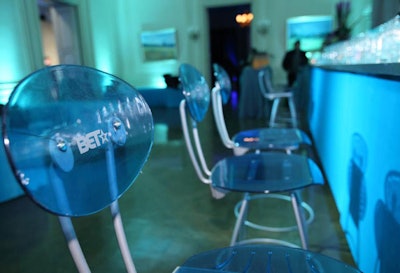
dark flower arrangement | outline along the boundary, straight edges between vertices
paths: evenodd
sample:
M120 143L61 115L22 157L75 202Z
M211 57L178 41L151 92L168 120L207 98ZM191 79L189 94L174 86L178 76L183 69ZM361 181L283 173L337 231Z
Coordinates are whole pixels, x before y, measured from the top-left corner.
M351 5L350 1L341 1L336 4L336 13L337 25L337 29L328 35L326 40L324 45L328 45L339 41L347 40L350 36L351 30L348 26L348 18L351 11Z

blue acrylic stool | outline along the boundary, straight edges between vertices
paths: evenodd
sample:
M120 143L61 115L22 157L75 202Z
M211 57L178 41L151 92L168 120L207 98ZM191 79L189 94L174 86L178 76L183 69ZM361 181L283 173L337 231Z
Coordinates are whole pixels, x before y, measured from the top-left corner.
M228 73L219 64L213 64L214 75L216 79L215 85L212 90L212 102L214 119L221 139L225 147L232 149L235 155L241 155L247 152L274 151L281 151L289 154L300 149L302 147L311 150L311 140L305 132L297 128L275 128L271 127L259 128L241 131L237 133L231 138L228 132L224 117L223 106L227 104L231 95L231 82ZM276 227L261 225L250 221L246 221L246 225L260 230L278 232L284 232L293 230L297 228L296 226L286 226ZM261 194L255 194L251 196L249 200L268 198L273 198L285 201L292 201L287 195L279 193L267 195ZM304 202L302 204L308 213L308 217L305 221L308 226L314 219L314 212L311 206ZM235 208L235 214L238 215L241 204L240 201Z
M70 218L93 214L110 206L117 238L126 267L128 272L136 272L126 240L118 205L118 200L128 189L137 177L149 155L153 142L153 118L149 107L139 93L130 85L117 77L89 67L70 65L61 65L41 69L29 75L16 86L4 110L3 135L6 152L14 174L27 195L38 205L49 212L58 216L72 256L79 272L91 272L79 244Z
M241 192L244 196L240 206L231 241L231 245L258 242L285 244L291 246L295 245L283 240L275 240L268 238L241 239L247 220L247 212L251 194L258 194L266 196L284 192L290 194L290 200L292 204L301 241L302 247L307 249L306 226L303 211L303 205L298 191L310 186L323 184L324 180L320 169L312 159L300 155L277 152L248 153L243 155L227 157L219 161L210 169L207 164L204 154L198 129L198 124L203 121L209 107L211 97L209 88L204 78L199 71L189 64L182 64L179 69L181 81L185 98L180 105L180 113L183 132L187 149L194 167L199 178L202 182L211 186L214 197L218 198L220 192Z
M231 82L228 74L219 64L213 64L213 68L216 79L216 83L212 90L212 102L214 119L221 139L224 145L228 148L233 150L235 154L239 155L251 150L269 150L284 151L288 153L298 149L302 145L307 145L311 146L311 140L305 132L297 128L274 128L270 127L262 128L258 128L242 131L237 133L231 138L226 126L223 110L223 105L227 104L231 95Z

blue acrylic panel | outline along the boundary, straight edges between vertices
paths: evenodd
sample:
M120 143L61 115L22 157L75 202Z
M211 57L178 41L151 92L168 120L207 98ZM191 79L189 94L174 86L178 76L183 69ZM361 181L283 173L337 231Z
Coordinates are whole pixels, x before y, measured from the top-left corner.
M119 198L133 183L148 157L153 141L153 120L151 111L144 99L132 86L117 77L88 67L69 65L61 65L41 69L24 78L15 88L4 111L3 131L6 151L13 170L22 187L35 202L45 209L55 214L69 216L80 216L90 214L100 210Z
M202 75L197 69L192 66L188 64L182 64L179 69L179 75L182 86L183 92L191 115L193 119L197 122L201 122L204 118L208 110L210 103L210 90L208 85L205 79Z
M228 74L225 69L223 69L220 65L216 64L213 64L214 75L215 75L218 85L219 83L221 98L222 98L222 102L224 105L228 102L231 95L231 92L232 88L230 78Z

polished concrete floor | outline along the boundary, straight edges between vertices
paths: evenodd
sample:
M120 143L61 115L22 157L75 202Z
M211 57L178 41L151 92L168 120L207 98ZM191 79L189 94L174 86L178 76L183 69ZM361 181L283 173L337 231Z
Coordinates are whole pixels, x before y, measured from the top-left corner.
M216 200L211 197L209 187L197 179L186 151L176 108L169 109L153 109L156 126L155 142L150 157L141 174L131 187L120 200L120 207L131 252L138 272L143 273L163 273L171 272L187 258L195 253L229 245L235 219L233 208L242 196L238 193L230 193L224 199ZM10 273L23 272L36 273L77 272L70 255L56 216L48 214L35 205L25 196L0 204L0 272ZM308 228L309 242L309 249L344 261L350 264L354 263L342 230L339 224L339 215L327 184L306 189L302 192L303 200L314 208L315 218ZM73 219L78 237L93 272L125 272L124 267L114 234L109 209L84 218ZM266 199L261 199L252 203L250 218L269 225L294 224L294 217L288 202ZM205 138L206 154L210 164L232 152L222 147L210 115L200 127ZM265 125L265 121L238 121L235 109L228 109L229 130L233 131ZM288 233L268 234L262 235L287 240L300 245L297 230ZM258 235L249 230L248 235Z

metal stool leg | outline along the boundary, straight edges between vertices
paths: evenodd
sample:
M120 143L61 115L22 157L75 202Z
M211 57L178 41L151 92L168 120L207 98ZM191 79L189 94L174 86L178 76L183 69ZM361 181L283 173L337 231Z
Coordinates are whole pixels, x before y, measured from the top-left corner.
M292 125L295 129L298 126L297 121L297 115L294 101L293 97L289 97L288 100L292 122Z
M116 199L115 201L111 203L110 208L112 216L115 231L120 250L128 273L136 273L136 271L129 248L124 230L118 202ZM111 196L115 196L117 193L117 177L115 165L115 159L113 142L108 142L108 149L106 149L107 172ZM112 139L117 136L118 131L114 131L114 135L111 136ZM120 132L125 133L124 128L120 127ZM109 126L112 126L111 121Z
M275 123L276 116L277 114L280 101L280 98L277 98L273 100L272 110L271 110L269 126L272 127Z
M302 202L298 191L291 193L292 203L293 208L297 223L302 246L303 249L308 249L306 229L304 214L301 206Z
M114 227L116 234L117 239L121 252L126 268L127 272L130 273L135 273L137 272L134 265L131 254L129 249L124 230L121 215L119 210L119 206L117 201L114 201L111 205L111 210L113 221Z
M71 219L68 217L63 216L59 216L59 221L61 225L65 238L66 238L68 247L70 251L72 257L79 272L82 273L90 273L91 271L88 265L81 248L74 229Z
M245 193L241 206L239 215L238 216L235 225L231 240L230 245L231 246L235 245L238 241L238 239L239 235L243 228L244 227L247 213L249 197L249 193Z

